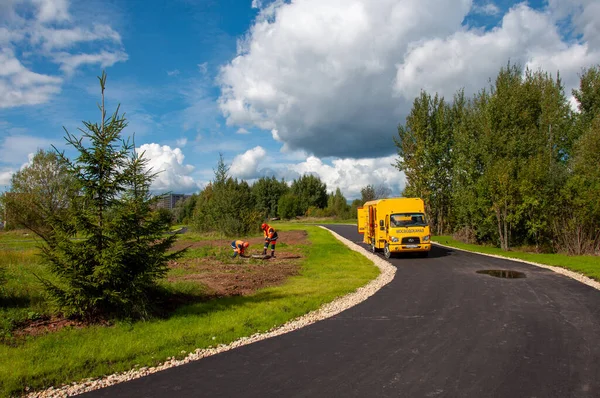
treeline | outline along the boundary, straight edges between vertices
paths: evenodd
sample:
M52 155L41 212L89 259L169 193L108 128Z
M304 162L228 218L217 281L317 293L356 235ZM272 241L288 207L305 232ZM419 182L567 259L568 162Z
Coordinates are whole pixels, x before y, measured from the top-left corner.
M391 192L387 187L370 185L361 188L361 199L355 199L350 205L338 187L334 193L328 193L326 184L316 175L306 174L288 184L284 179L279 180L274 177L262 177L250 185L247 181L234 178L228 175L229 167L225 163L221 154L219 159L213 180L200 192L178 202L174 210L174 218L176 223L184 223L201 232L218 232L227 236L233 236L256 231L257 226L265 220L276 218L283 219L292 219L298 217L333 217L341 219L356 219L356 209L366 201L388 196Z
M599 253L600 247L600 69L595 66L581 72L579 88L572 93L576 101L577 111L572 110L559 74L554 77L543 71L525 70L509 63L487 87L468 99L462 91L457 92L451 101L424 91L415 100L405 124L399 126L396 142L399 158L396 167L406 173L407 185L404 195L424 198L434 231L438 234L451 233L465 241L495 244L506 250L516 246L529 245L546 252L566 252L572 254Z
M367 201L387 197L391 194L390 188L380 185L367 185L361 189L361 198L349 203L338 187L334 193L328 193L326 184L316 175L304 175L289 183L282 179L278 180L274 177L263 177L251 184L246 181L233 178L228 174L228 167L221 156L218 162L214 178L202 191L178 202L172 212L160 207L153 212L164 222L183 223L201 232L218 232L228 236L234 236L254 231L263 221L274 218L291 219L298 217L331 217L341 219L356 219L357 208ZM31 163L12 175L10 190L0 196L0 214L8 229L26 228L39 234L48 227L49 216L69 211L69 198L79 193L77 183L55 151L38 150Z

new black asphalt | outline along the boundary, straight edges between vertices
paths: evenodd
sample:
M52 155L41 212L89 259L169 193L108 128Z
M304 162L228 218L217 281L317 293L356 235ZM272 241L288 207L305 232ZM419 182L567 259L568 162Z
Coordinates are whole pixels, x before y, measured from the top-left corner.
M549 270L525 264L438 247L433 248L429 258L402 257L390 260L397 270L394 280L364 302L333 317L293 332L236 349L135 380L92 392L88 396L124 397L485 397L600 397L600 291ZM519 270L527 275L522 279L503 279L475 272L487 269ZM356 243L361 240L354 226L327 226Z

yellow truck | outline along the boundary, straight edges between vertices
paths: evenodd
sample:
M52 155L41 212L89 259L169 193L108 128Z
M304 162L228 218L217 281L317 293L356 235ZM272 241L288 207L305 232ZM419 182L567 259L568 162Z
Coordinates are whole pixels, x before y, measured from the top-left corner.
M425 215L423 199L418 198L389 198L366 202L363 206L358 208L358 232L363 235L363 242L370 245L373 253L383 249L385 257L389 258L396 253L416 252L425 258L431 249L431 240L430 229Z

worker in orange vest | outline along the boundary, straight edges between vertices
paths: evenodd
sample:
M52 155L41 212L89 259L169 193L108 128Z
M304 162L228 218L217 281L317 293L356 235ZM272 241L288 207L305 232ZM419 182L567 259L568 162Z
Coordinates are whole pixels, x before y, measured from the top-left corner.
M275 247L278 235L274 228L265 223L261 224L261 229L263 230L265 238L265 242L264 246L263 255L266 255L269 244L271 245L271 257L275 258Z
M231 246L232 247L234 252L232 258L235 258L239 253L240 257L244 257L245 255L245 249L249 247L249 242L244 241L240 240L234 240L236 241L232 241Z

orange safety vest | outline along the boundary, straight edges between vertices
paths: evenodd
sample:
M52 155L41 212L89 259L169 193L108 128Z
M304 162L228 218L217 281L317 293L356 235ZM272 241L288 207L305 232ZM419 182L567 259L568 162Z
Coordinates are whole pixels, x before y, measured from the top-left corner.
M267 225L263 231L264 233L265 238L266 238L273 241L277 240L278 236L275 230L271 226Z
M235 251L241 254L244 253L244 249L246 249L243 247L244 241L242 240L236 240L235 243Z

